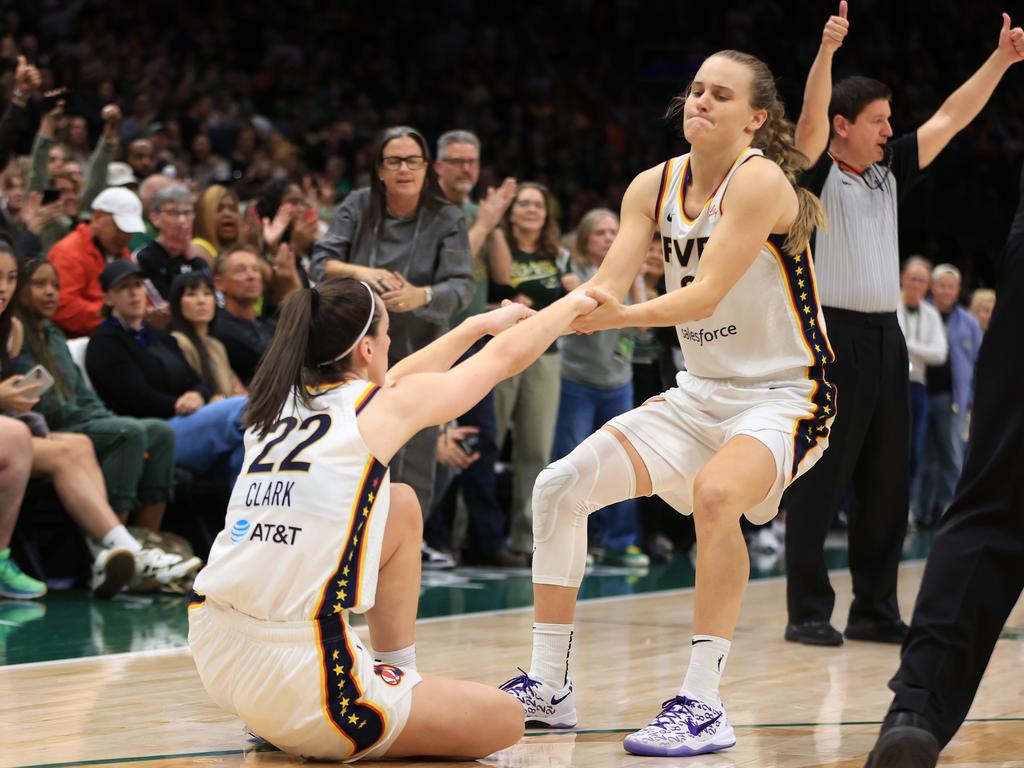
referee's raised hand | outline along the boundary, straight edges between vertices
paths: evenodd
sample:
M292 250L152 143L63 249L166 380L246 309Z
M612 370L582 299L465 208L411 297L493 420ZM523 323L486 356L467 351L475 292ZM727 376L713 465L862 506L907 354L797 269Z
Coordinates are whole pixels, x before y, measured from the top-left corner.
M834 53L837 50L841 47L849 30L849 22L847 18L848 6L846 0L841 0L837 15L830 16L824 28L822 42L822 47Z
M1014 64L1024 59L1024 30L1020 27L1011 27L1011 18L1005 11L1002 15L1003 19L1003 24L999 35L998 48L1006 57L1008 64Z

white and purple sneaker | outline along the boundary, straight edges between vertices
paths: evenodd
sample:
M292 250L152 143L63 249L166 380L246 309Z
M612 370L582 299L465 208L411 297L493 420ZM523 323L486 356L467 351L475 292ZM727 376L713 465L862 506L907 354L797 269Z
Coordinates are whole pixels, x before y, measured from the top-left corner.
M734 731L729 722L724 707L713 707L700 700L681 695L664 702L662 712L643 728L625 738L623 744L626 751L635 755L672 757L691 756L714 752L732 747L736 742Z
M530 678L528 674L520 668L521 675L506 681L499 688L516 697L524 707L526 726L553 728L571 728L577 725L577 717L571 679L559 690L541 681Z

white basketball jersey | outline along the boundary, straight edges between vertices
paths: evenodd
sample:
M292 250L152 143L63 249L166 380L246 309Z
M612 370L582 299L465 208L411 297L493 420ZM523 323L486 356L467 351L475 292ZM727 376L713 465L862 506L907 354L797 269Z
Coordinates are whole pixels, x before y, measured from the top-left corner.
M678 325L677 334L688 372L706 378L766 378L776 373L803 367L814 368L834 361L818 297L809 245L803 253L789 256L783 249L784 235L770 235L756 258L707 319ZM690 174L690 154L685 154L665 162L655 216L662 234L666 286L669 291L684 288L695 279L701 253L721 217L723 197L736 170L751 157L764 154L759 150L748 147L739 155L728 174L694 220L686 217L684 201Z
M292 395L272 431L262 440L250 428L245 435L245 460L227 508L225 526L214 542L207 565L196 578L195 592L253 617L273 621L303 621L330 617L343 611L364 612L374 605L381 546L389 507L389 473L364 444L355 417L377 392L378 386L364 381L350 381L317 389L310 408L302 407Z

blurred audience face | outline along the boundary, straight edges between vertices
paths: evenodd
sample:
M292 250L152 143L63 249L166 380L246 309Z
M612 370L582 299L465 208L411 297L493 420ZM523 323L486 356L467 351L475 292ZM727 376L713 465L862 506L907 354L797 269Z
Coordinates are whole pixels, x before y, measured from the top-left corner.
M129 325L136 325L144 319L147 305L147 295L143 277L139 275L129 275L114 285L105 295L105 302L111 309L111 314Z
M93 211L93 216L91 228L95 236L100 242L101 246L106 254L111 255L120 254L128 245L132 237L131 233L122 232L117 226L112 215L102 211Z
M424 154L416 140L408 136L404 136L390 140L383 148L381 164L378 170L379 177L383 183L388 198L406 199L419 198L425 179L427 170Z
M435 168L440 186L447 197L454 201L460 201L467 198L475 187L479 178L479 150L473 144L466 142L456 142L448 145L444 148L444 157L435 162Z
M9 310L9 305L17 287L18 269L18 265L14 255L4 250L0 250L0 316Z
M127 161L132 168L135 174L140 179L144 179L154 172L155 154L153 143L147 139L137 139L130 144L127 155Z
M907 307L917 307L927 294L931 284L930 271L926 265L916 262L910 262L904 267L900 277L902 295L904 303Z
M59 145L55 145L48 150L48 172L50 179L61 171L64 163L66 159L66 155L63 147Z
M71 117L68 126L68 132L67 143L71 146L77 149L84 149L88 147L88 129L86 121L82 116Z
M662 241L660 236L656 236L649 246L643 263L641 269L641 273L647 275L654 275L658 277L664 274L664 254Z
M532 187L526 187L519 190L509 210L509 220L513 227L531 233L540 231L546 222L548 213L544 196L540 190Z
M246 251L239 251L218 258L228 258L228 263L220 265L221 271L215 278L215 285L226 297L243 304L253 304L261 297L263 289L260 261L256 254Z
M931 287L934 305L939 311L944 313L951 311L956 304L959 297L961 285L960 280L953 275L947 273L940 276L932 281Z
M192 153L193 161L198 163L207 160L210 156L212 152L212 147L209 136L200 132L194 138L192 144Z
M19 174L14 173L3 176L3 191L7 206L7 210L12 214L17 214L21 209L24 203L25 177Z
M75 160L66 160L62 167L61 173L70 176L75 182L80 190L85 186L85 177L80 163Z
M70 177L66 174L62 174L52 181L53 188L57 189L60 193L60 201L63 214L74 219L78 215L80 204L80 186Z
M216 309L216 303L214 294L204 282L187 288L182 294L180 300L182 317L191 324L198 325L209 324L213 320Z
M57 272L51 263L43 261L27 277L28 289L22 292L20 299L22 309L36 316L47 319L51 318L59 305L59 281Z
M216 228L217 236L221 244L233 243L239 238L241 222L241 214L238 200L233 193L228 192L223 195L218 204L216 214Z
M168 177L161 174L156 174L150 176L144 180L139 189L139 196L147 216L151 217L153 213L150 206L155 195L161 190L166 188L175 182Z
M981 298L977 297L972 299L971 308L971 312L978 321L983 331L987 331L994 310L995 300L995 296L986 296Z
M597 222L588 239L585 256L598 265L602 262L617 235L619 227L617 218L609 216L604 216Z
M159 209L152 212L151 217L154 226L158 229L160 242L171 255L176 256L185 252L191 239L195 211L193 206L189 203L167 201Z

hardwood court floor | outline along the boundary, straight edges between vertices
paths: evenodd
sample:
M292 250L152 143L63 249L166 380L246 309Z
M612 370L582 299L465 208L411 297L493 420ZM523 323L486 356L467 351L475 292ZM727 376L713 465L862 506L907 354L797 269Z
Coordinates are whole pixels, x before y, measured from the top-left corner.
M578 613L574 670L580 726L570 733L531 732L516 746L481 762L502 768L524 766L683 766L697 768L860 768L890 698L884 684L896 666L898 647L851 642L840 648L809 648L782 641L784 581L770 580L749 585L722 692L739 739L735 748L716 755L682 759L640 758L622 752L622 735L645 723L677 688L686 665L692 601L689 590L583 602ZM277 752L251 748L238 720L219 711L205 696L186 650L176 650L0 667L0 766L280 766L300 762ZM1024 642L1024 606L1018 605L998 646L968 723L943 755L942 766L1024 768ZM495 685L529 662L530 612L520 610L427 621L417 629L420 668ZM913 563L901 571L901 605L909 612L923 566ZM840 626L849 602L849 576L833 575L838 595L836 616ZM447 767L446 761L432 761L413 764Z

